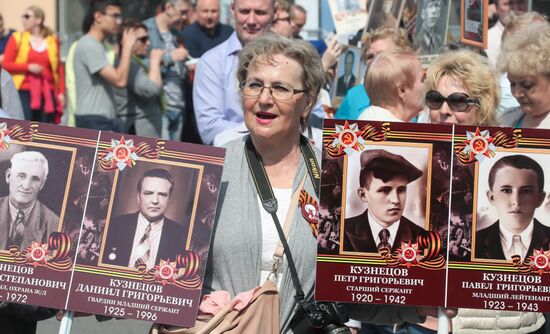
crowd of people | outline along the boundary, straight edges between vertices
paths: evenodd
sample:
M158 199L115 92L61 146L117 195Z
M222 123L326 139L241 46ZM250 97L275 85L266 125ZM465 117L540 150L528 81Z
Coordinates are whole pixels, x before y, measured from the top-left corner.
M263 208L247 161L251 150L258 155L279 207L276 214L281 222L288 218L293 226L287 240L306 298L313 298L317 239L297 207L291 207L292 195L303 190L318 200L319 193L307 165L303 147L320 146L323 118L445 124L508 126L519 128L550 128L550 24L544 15L512 8L509 0L494 0L498 19L489 30L487 50L454 43L445 47L442 40L413 40L409 25L403 30L392 22L361 34L361 62L367 67L363 78L335 72L339 58L351 64L356 56L334 39L320 49L299 37L308 15L303 7L281 0L232 0L231 11L234 27L220 23L220 0L165 0L155 15L143 21L125 17L119 0L92 0L82 25L83 35L71 47L63 64L58 37L47 25L43 9L31 5L22 14L23 31L6 30L0 15L1 116L227 147L228 158L221 179L226 188L220 196L204 284L205 293L226 289L232 296L260 285L273 271L273 251L280 239L271 214ZM347 324L355 333L436 333L436 309L392 306L346 305L352 321ZM460 309L448 311L454 333L544 333L546 325L542 313ZM50 310L2 303L0 307L0 325L10 333L34 333L37 321L54 314ZM280 297L280 333L299 333L292 325L298 303L288 261L283 260L276 274ZM450 235L452 256L462 257L471 252L470 230L461 222L460 213L452 213ZM425 49L438 49L442 53L429 63L420 61ZM341 90L342 103L333 106L328 91ZM443 0L429 0L426 11L441 10ZM493 232L508 235L510 227L503 223ZM532 214L520 230L512 232L517 235L534 223ZM422 12L423 25L417 29L427 30L431 20ZM329 235L330 227L323 226L320 233ZM527 250L531 234L522 242ZM511 253L504 250L503 259L510 259ZM398 170L390 179L402 177ZM313 147L317 161L321 153ZM387 182L372 175L377 182Z

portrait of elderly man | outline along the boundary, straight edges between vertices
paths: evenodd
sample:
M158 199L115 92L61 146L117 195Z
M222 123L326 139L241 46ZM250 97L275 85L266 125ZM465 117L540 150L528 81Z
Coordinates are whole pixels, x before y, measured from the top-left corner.
M139 211L111 218L106 229L107 234L102 256L102 263L128 267L136 267L141 264L145 264L148 269L152 268L162 260L175 260L178 253L185 249L186 232L184 226L165 216L167 210L171 204L175 185L174 179L168 170L160 168L147 170L139 179L137 183L137 203ZM186 224L188 219L184 219Z
M47 179L49 169L47 160L43 154L37 151L27 151L14 154L10 161L11 165L6 171L5 179L9 189L9 195L0 198L0 249L6 249L13 244L22 249L29 247L33 241L37 242L46 243L51 232L57 231L59 220L58 216L37 199Z
M421 55L425 55L438 54L442 49L444 45L446 29L446 22L440 23L443 20L448 20L448 3L441 0L424 0L418 5L421 9L418 14L420 21L417 16L417 23L422 22L419 28L417 24L417 30L414 42L414 49Z
M357 193L361 200L368 204L368 208L360 215L345 219L344 224L344 238L343 251L376 253L384 247L395 251L401 246L401 242L416 242L418 236L424 230L419 226L403 216L407 195L407 185L422 176L423 172L401 156L382 149L373 149L362 152L360 158L361 168L359 176L359 186Z

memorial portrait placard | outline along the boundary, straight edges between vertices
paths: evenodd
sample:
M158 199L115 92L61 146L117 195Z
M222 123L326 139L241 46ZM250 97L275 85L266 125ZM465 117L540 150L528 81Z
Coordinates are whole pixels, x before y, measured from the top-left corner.
M405 0L372 0L368 11L368 15L366 27L366 31L372 32L383 27L389 27L398 28L401 17L405 3Z
M449 263L448 288L453 292L448 295L448 306L512 311L545 312L550 311L550 223L550 203L547 195L550 190L550 177L545 175L550 163L548 132L544 130L480 127L457 127L455 128L452 194L449 236Z
M67 305L68 309L84 312L184 326L193 326L197 314L220 182L225 150L221 149L106 132L102 132L98 147L90 192L96 196L95 202L89 201L81 234L69 301Z
M322 171L321 182L316 291L316 300L366 303L437 306L445 304L446 240L452 149L452 126L354 121L325 120L324 126Z
M346 0L328 0L328 2L337 35L345 35L354 34L361 29L365 27L365 23L367 19L367 14L366 1Z
M361 60L361 49L356 47L347 47L341 54L336 68L336 72L330 93L333 101L333 105L339 105L346 94L347 94L348 90L362 82L364 78L364 67Z
M48 124L0 118L0 300L9 302L63 309L67 299L82 219L85 207L98 135L98 131L61 127Z
M466 44L479 47L485 49L487 48L488 16L488 2L481 0L461 0L461 41Z
M416 24L416 31L413 46L418 53L422 64L427 65L433 60L434 56L443 52L446 41L449 18L451 5L449 0L419 0L417 9Z

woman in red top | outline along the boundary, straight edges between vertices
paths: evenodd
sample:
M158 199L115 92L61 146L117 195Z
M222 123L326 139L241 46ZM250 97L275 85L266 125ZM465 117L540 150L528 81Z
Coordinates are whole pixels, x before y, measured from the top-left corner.
M26 119L36 121L52 123L58 123L63 112L65 84L63 67L60 61L60 51L58 39L48 27L44 26L45 14L41 8L34 6L29 6L22 16L24 31L13 33L5 49L3 67L12 74L14 83L19 92Z

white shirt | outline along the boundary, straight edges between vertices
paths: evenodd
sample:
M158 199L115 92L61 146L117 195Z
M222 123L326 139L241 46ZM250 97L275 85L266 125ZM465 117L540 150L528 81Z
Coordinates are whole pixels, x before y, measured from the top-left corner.
M509 231L500 223L500 237L502 249L507 260L511 260L512 255L520 255L522 260L526 257L528 249L531 243L534 228L534 224L533 219L526 228L519 234L521 238L521 254L516 254L512 244L513 238L515 234Z
M139 245L140 241L144 235L146 228L150 224L148 220L140 213L138 215L138 220L134 236L132 248L132 252L130 258L128 266L130 267L134 267L136 260L141 257L143 253ZM147 269L151 269L155 266L155 262L157 255L161 237L164 218L162 218L159 222L152 223L150 236L149 237L151 241L151 248L148 262L146 263Z
M390 226L389 227L385 227L379 224L370 211L368 211L368 215L369 223L373 236L376 245L377 245L381 242L379 235L380 231L385 228L389 230L390 236L388 241L391 247L393 247L396 235L400 224L400 220L399 220L395 222Z
M261 274L259 285L261 285L269 276L272 270L274 251L280 239L271 214L266 211L263 207L260 199L258 195L258 203L260 208L260 212L262 236ZM292 193L292 189L273 188L273 191L278 204L277 216L279 220L281 227L284 228L284 224L290 205ZM278 267L277 274L278 272L277 283L279 288L282 281L282 275L283 271L286 266L285 255Z
M387 109L372 105L368 107L359 115L358 120L378 121L399 122L403 122Z
M500 53L503 32L504 28L503 24L498 20L497 23L493 27L488 30L487 37L487 48L485 51L488 57L489 62L492 66L496 67Z

